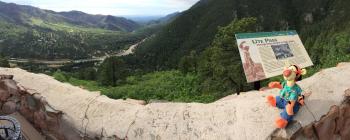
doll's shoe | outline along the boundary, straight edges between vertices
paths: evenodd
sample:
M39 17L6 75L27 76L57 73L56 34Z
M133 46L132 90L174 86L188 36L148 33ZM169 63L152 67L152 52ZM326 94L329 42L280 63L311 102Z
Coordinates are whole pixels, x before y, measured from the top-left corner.
M267 100L270 105L274 107L276 107L276 101L275 97L272 96L272 95L268 95L270 96L267 96Z
M288 122L288 121L280 117L276 119L275 123L277 128L285 128L287 126Z

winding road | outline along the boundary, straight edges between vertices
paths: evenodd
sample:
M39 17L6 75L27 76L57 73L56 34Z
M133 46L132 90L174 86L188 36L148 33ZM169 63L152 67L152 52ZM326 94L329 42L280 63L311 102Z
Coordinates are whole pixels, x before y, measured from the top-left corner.
M140 44L146 40L148 38L146 38L141 41L137 43L130 46L127 50L123 50L120 52L116 54L111 54L113 55L106 54L105 56L93 58L87 59L82 59L72 60L68 59L52 60L46 60L32 59L28 59L10 58L8 61L11 63L33 63L38 64L55 65L63 65L73 63L79 63L96 62L103 62L106 58L114 56L123 56L128 55L133 53L134 51L138 46Z

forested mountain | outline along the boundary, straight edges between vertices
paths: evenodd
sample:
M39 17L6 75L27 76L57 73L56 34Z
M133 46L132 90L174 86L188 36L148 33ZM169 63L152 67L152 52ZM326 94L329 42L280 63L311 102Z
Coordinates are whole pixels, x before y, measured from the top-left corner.
M0 20L15 24L24 25L37 25L36 22L44 22L50 24L64 24L80 26L84 27L97 28L118 31L132 31L138 28L140 26L133 21L129 20L125 18L108 15L92 15L77 11L61 12L57 12L49 10L45 10L30 6L13 4L14 3L5 3L0 1Z
M60 12L56 14L58 14L71 19L74 19L73 22L84 26L89 26L106 29L110 30L123 31L127 31L129 32L134 30L141 26L139 25L135 22L122 17L117 17L109 15L105 16L106 15L92 15L88 14L78 11L71 11L69 12Z
M135 31L140 25L130 20L119 17L99 15L92 15L77 11L63 12L56 12L37 8L29 6L20 5L9 3L0 2L0 54L7 57L12 58L48 59L78 59L102 56L106 54L113 54L118 52L141 40L147 36L147 30Z
M158 34L141 45L136 53L136 57L141 58L145 61L141 64L145 64L144 68L155 70L169 69L177 67L182 57L190 55L192 53L199 54L211 45L219 26L227 26L231 21L241 19L245 17L253 17L257 19L257 25L255 31L270 31L293 30L297 30L305 44L314 62L318 64L322 55L319 54L330 49L336 49L345 53L345 51L330 44L324 43L336 39L333 35L340 34L349 35L349 26L349 9L350 2L346 0L268 0L264 1L256 0L201 0L190 9L184 12L172 22L168 25ZM318 42L326 46L321 48Z

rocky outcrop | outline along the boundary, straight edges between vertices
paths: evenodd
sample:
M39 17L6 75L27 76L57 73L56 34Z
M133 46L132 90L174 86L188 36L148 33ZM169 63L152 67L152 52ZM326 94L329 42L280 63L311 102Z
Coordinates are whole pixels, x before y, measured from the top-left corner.
M254 91L228 96L211 104L191 103L153 103L145 105L143 101L125 100L114 100L102 95L98 92L92 92L64 83L58 82L48 75L30 73L20 69L0 68L0 74L7 75L14 75L12 84L5 86L0 86L0 96L1 102L7 102L9 92L22 97L13 103L30 104L32 100L25 100L23 96L34 99L35 104L39 102L39 108L21 107L28 110L20 112L25 118L33 118L32 122L43 134L48 133L60 139L80 139L80 137L95 139L197 139L284 139L288 138L309 139L345 139L349 138L350 115L348 94L350 87L350 63L342 63L336 67L323 70L309 78L302 80L299 84L307 94L306 101L306 106L302 107L296 116L294 123L285 129L275 129L274 120L279 114L280 110L268 106L265 100L266 96L272 94L277 95L279 90L275 89L263 91ZM52 110L54 114L55 123L48 117ZM48 124L56 124L53 130L47 130L52 126ZM10 106L8 111L14 110Z
M346 89L344 96L344 100L340 106L335 105L331 107L329 111L326 115L322 116L320 120L314 123L312 123L305 127L299 130L299 132L295 134L296 137L301 138L313 139L328 140L339 139L346 140L350 139L350 89Z
M20 86L12 79L14 77L11 75L0 75L0 108L1 106L0 115L10 115L14 116L22 122L23 116L30 124L35 127L27 127L33 129L37 129L43 133L44 133L47 138L65 139L65 137L68 133L62 132L67 128L63 128L61 124L62 112L54 109L47 102L44 97L39 94L39 93L27 91L22 87ZM39 135L40 136L34 135L28 137L35 136L31 139L43 139L43 137ZM36 132L36 130L32 131L28 130L26 134ZM14 112L20 112L21 116L19 116ZM26 123L21 125L27 125ZM22 127L26 129L26 126Z

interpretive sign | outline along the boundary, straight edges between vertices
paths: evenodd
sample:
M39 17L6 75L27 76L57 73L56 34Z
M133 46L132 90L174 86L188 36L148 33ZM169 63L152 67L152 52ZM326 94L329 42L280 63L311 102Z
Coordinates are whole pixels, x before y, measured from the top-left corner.
M248 83L261 80L282 74L284 68L288 64L296 64L302 68L314 65L313 64L298 35L296 31L282 31L280 32L271 32L249 33L239 33L235 35L241 58L244 70L246 77Z

